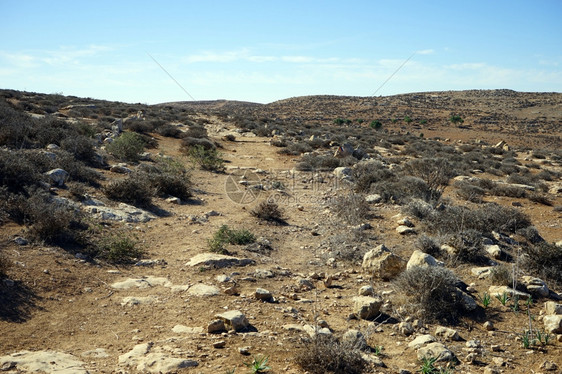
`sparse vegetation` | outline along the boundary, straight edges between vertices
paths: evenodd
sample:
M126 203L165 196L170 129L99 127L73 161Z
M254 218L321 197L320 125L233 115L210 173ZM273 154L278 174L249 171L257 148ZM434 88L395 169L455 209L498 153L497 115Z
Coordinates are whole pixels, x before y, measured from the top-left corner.
M187 154L191 161L199 166L201 169L216 172L224 172L224 161L221 157L221 155L216 148L210 148L208 149L200 145L196 145L188 148Z
M144 253L144 251L139 245L137 241L126 236L113 236L100 240L98 244L97 256L106 260L112 263L123 264L131 263L141 258Z
M250 231L243 229L237 230L229 228L227 225L222 225L215 233L212 238L208 240L208 243L210 251L223 254L227 253L226 245L229 244L236 245L240 245L249 244L255 242L256 238Z
M282 223L284 222L284 215L282 210L276 202L266 200L258 204L251 212L252 215L262 220L273 222Z
M119 137L109 144L106 148L109 153L121 160L125 161L134 162L138 162L140 155L143 151L146 144L142 137L138 134L134 132L123 132Z
M416 266L401 273L393 282L397 292L407 296L403 307L407 308L409 315L413 315L427 322L456 323L463 312L461 300L456 287L458 280L451 270L441 267L436 266L430 267L424 267Z
M317 334L314 338L304 343L304 347L297 353L295 359L297 364L304 370L312 374L323 374L327 373L342 374L359 374L364 372L367 367L366 361L362 358L360 350L352 344L339 341L336 337Z

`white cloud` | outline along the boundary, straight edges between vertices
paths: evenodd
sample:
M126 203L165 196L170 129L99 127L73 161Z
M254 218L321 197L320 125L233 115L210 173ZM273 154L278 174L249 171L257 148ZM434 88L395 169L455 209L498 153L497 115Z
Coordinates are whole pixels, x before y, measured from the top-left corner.
M435 51L432 49L424 49L426 50L422 50L416 51L416 54L421 55L429 55L434 53Z

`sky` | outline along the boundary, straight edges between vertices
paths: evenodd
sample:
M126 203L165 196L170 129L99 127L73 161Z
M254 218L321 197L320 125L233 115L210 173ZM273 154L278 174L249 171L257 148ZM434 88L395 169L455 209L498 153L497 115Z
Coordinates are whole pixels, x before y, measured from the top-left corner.
M562 92L562 0L470 0L423 1L419 0L338 0L262 0L134 1L120 0L72 1L0 0L0 88L69 95L127 102L151 104L174 101L227 99L267 103L296 96L315 95L382 96L414 92L475 89L508 89L539 92Z

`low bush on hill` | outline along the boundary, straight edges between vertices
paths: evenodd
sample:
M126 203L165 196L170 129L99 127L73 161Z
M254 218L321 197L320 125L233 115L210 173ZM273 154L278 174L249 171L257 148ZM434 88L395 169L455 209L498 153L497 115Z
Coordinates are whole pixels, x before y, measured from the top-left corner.
M458 280L452 271L446 268L437 266L427 267L416 266L401 273L393 282L396 291L406 297L403 307L405 308L408 316L415 316L426 322L431 322L448 323L453 324L457 322L463 311L461 298L456 287Z
M265 221L275 222L280 223L284 223L284 214L282 210L277 203L265 200L260 203L252 210L251 209L251 214L255 217Z
M305 341L304 346L296 354L295 360L300 367L307 372L313 374L322 374L326 373L343 374L357 374L364 373L368 366L366 361L362 357L360 348L354 345L352 342L342 341L331 335L316 334L311 340Z
M106 150L112 155L121 160L125 161L134 162L138 162L140 158L140 155L144 150L146 144L142 137L138 134L134 132L123 132L120 136L107 146L106 145Z
M137 206L146 208L151 206L152 200L156 193L156 190L143 173L132 173L127 178L118 180L112 181L105 186L103 190L105 195L110 199L119 201Z
M523 268L527 269L532 274L548 282L552 282L556 286L562 286L562 248L553 243L539 242L539 243L526 246L523 249L525 256L522 257Z

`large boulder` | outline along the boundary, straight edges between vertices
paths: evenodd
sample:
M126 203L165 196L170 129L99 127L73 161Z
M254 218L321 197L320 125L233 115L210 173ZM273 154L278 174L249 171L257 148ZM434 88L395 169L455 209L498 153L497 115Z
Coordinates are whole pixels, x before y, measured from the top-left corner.
M528 292L534 296L539 297L543 297L545 298L549 296L550 292L549 288L544 281L538 278L530 276L521 276L521 282L526 288Z
M354 312L357 318L369 320L375 318L379 314L383 301L380 297L362 296L358 296L353 298L354 306Z
M547 315L543 317L543 321L545 329L547 333L558 334L562 334L562 315Z
M58 168L49 171L45 173L51 180L52 184L61 188L64 184L69 175L65 170Z
M553 301L549 301L545 303L545 310L546 314L551 315L562 315L562 304L557 303Z
M415 250L412 254L408 262L407 261L406 269L410 269L416 266L442 266L444 263L439 262L432 256L419 250Z
M435 358L437 362L445 361L449 362L451 361L455 362L457 360L453 352L449 350L446 346L438 342L434 342L420 348L417 353L418 359L429 358Z
M364 272L371 275L385 280L389 280L396 277L398 275L406 268L406 261L392 252L385 246L381 244L364 255L362 266Z
M250 325L248 320L244 314L238 310L233 310L218 314L217 313L216 317L224 321L225 326L235 331L241 331L246 329Z
M189 259L191 260L185 266L207 266L215 268L221 268L235 266L244 266L249 265L254 263L254 261L250 259L244 258L240 259L232 256L224 255L216 253L201 253Z

